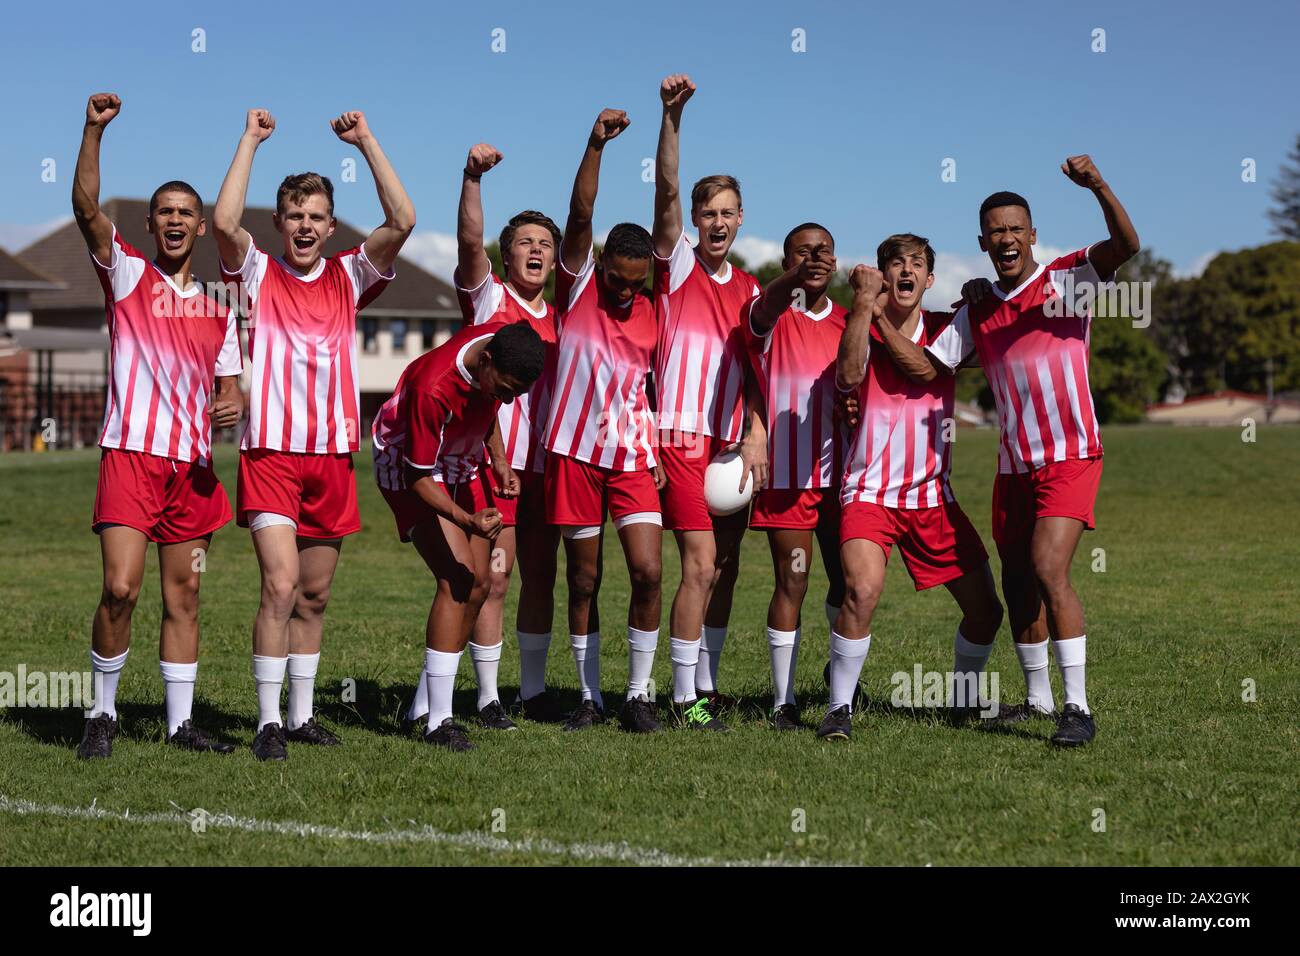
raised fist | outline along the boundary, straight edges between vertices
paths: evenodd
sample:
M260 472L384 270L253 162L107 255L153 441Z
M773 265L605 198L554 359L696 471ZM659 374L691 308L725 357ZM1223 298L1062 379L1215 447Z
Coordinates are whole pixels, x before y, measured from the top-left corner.
M662 81L659 93L665 109L679 109L684 106L696 90L696 86L686 74L674 74L668 76Z
M264 141L271 136L275 128L275 122L269 111L262 109L252 109L247 112L245 134L253 136L260 142Z
M474 176L480 176L502 161L503 157L502 153L487 143L480 143L471 148L467 157L465 171Z
M1068 157L1061 167L1062 172L1066 175L1076 184L1084 188L1095 190L1104 187L1105 182L1088 154Z
M359 111L348 111L331 121L331 127L340 140L356 146L363 138L370 136L369 128L363 113Z
M852 270L849 277L849 282L855 293L866 294L873 297L880 292L884 284L884 275L880 270L865 264L858 264Z
M603 109L599 115L593 127L591 136L593 141L602 144L616 137L631 124L625 111L613 109Z
M88 126L106 127L120 111L121 105L121 98L115 93L98 93L90 96L87 103L86 112L86 121Z

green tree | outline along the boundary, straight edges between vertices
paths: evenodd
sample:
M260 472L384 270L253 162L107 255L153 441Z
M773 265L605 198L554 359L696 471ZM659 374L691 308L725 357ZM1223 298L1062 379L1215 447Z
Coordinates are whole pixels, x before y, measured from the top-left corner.
M1289 162L1281 166L1278 180L1275 184L1271 193L1275 206L1268 211L1268 217L1272 220L1275 232L1287 240L1300 241L1300 135L1296 143L1288 155Z

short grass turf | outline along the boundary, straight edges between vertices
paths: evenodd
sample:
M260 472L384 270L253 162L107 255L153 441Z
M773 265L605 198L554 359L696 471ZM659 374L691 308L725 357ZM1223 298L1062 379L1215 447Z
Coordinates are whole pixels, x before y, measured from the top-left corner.
M1086 535L1072 572L1089 617L1089 696L1100 730L1094 746L1070 752L1052 750L1045 721L1012 733L952 727L924 713L888 709L892 673L949 669L956 609L943 589L917 594L894 555L865 673L874 706L856 718L851 743L823 745L808 731L780 736L762 722L769 684L764 618L773 578L763 534L748 534L720 684L742 700L728 736L672 731L641 739L606 725L580 735L526 722L517 734L471 730L475 752L451 755L398 733L397 718L419 670L431 581L414 552L399 544L362 454L357 466L365 531L347 541L328 613L317 697L320 715L345 739L342 748L293 747L286 765L258 765L249 752L256 716L248 652L259 581L248 534L232 526L217 534L204 577L197 721L240 744L234 756L186 754L162 746L162 688L155 657L160 608L154 554L135 618L136 641L118 696L124 729L108 762L78 762L72 754L82 727L80 711L12 707L0 713L0 865L191 864L351 865L699 861L761 861L887 864L1297 864L1296 808L1300 533L1300 429L1261 428L1252 444L1236 430L1108 428L1096 532ZM89 530L97 452L0 455L0 671L87 671L89 622L100 588L99 546ZM618 546L608 546L602 596L604 695L617 701L626 672L626 577ZM992 433L961 431L955 451L954 489L987 541L995 449ZM799 686L805 722L815 725L826 703L820 675L828 644L819 565L805 607ZM197 808L246 820L336 827L354 836L211 827L196 835L176 814ZM560 584L548 680L572 703L577 699ZM1005 701L1023 698L1023 681L1004 625L991 660ZM117 814L174 814L149 820L65 818L55 809L91 807ZM518 647L509 630L501 669L503 699L513 699ZM677 581L675 547L665 541L664 620ZM468 716L474 698L468 656L458 683L457 711ZM217 466L233 497L235 452L221 446ZM654 674L659 688L670 686L666 626ZM388 831L420 831L428 839L359 838ZM340 688L355 680L356 703L344 703Z

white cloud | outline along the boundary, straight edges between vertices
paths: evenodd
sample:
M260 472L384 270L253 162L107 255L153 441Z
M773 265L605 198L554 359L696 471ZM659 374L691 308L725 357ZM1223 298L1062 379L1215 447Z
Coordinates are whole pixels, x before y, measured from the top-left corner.
M733 251L740 255L751 268L756 268L769 262L780 261L783 255L782 244L778 241L766 239L751 235L744 235L737 238L732 247Z
M1176 278L1195 278L1201 275L1210 261L1220 254L1220 249L1204 253L1193 260L1191 264L1184 268L1174 268L1173 273Z
M450 284L457 262L457 242L455 236L431 230L413 232L403 246L402 255Z
M71 216L63 216L44 223L30 224L0 223L0 247L10 252L17 252L53 231L71 221Z

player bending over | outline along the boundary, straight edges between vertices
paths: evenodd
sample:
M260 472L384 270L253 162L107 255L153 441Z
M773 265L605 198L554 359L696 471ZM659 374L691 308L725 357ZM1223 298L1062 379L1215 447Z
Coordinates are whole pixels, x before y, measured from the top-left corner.
M934 372L952 373L975 351L995 397L1000 426L999 465L993 496L993 534L1002 562L1002 581L1012 632L1028 688L1026 705L1002 709L997 720L1008 722L1053 715L1054 705L1048 669L1048 635L1062 676L1065 701L1051 742L1062 747L1086 744L1096 736L1085 687L1086 634L1082 605L1070 581L1070 563L1084 531L1094 528L1094 506L1102 469L1102 445L1088 378L1090 311L1076 293L1109 280L1139 249L1139 238L1125 210L1087 155L1070 156L1060 168L1074 184L1092 191L1102 209L1110 238L1041 265L1032 258L1036 233L1027 201L1016 193L997 192L980 204L980 248L988 253L997 275L996 284L968 283L973 301L959 310L953 322L927 348Z
M837 385L843 392L855 391L859 418L850 446L842 489L841 556L846 582L845 600L831 635L830 703L817 736L828 740L849 739L854 695L870 645L872 616L884 586L886 563L896 544L917 591L945 585L963 614L954 638L952 705L956 715L968 715L979 707L978 680L1003 617L982 540L955 499L949 481L955 390L953 376L932 377L927 383L913 381L906 372L928 364L921 349L936 338L952 320L952 313L923 310L921 300L933 283L934 253L927 240L909 233L889 237L877 247L877 269L858 264L849 277L855 296L837 360Z
M563 725L567 731L582 730L605 719L599 668L600 631L595 612L595 595L600 575L601 537L607 511L612 517L626 558L631 587L627 624L629 674L626 699L620 714L622 726L632 732L651 732L660 729L649 694L660 616L662 526L658 491L664 481L656 457L654 424L645 389L657 339L654 307L642 289L650 269L653 242L644 227L624 222L611 228L598 261L593 255L592 226L603 149L630 124L625 112L608 108L599 114L587 141L574 184L557 275L556 296L560 317L559 360L545 438L547 456L544 484L547 521L562 528L566 556L570 639L583 701Z
M115 696L130 644L131 618L143 580L147 543L157 543L163 605L159 661L165 688L166 742L185 749L226 753L235 749L194 726L190 717L197 673L199 572L213 533L232 518L228 499L211 466L211 426L233 427L242 416L243 400L237 382L242 369L235 315L207 298L190 270L194 241L206 231L202 201L192 186L180 181L165 182L151 196L147 225L156 245L152 261L124 240L99 206L99 151L103 131L122 108L117 94L101 93L89 97L72 193L73 210L104 292L110 341L108 396L99 444L102 450L92 528L100 537L104 585L92 625L91 661L97 690L77 753L80 758L110 757L118 726ZM216 377L217 398L209 404Z
M836 268L833 237L822 225L807 222L792 229L784 241L784 274L772 281L750 307L743 329L766 405L770 465L768 487L757 495L750 527L767 529L776 582L766 618L774 691L772 722L777 731L801 728L794 690L798 650L801 639L801 609L808 585L814 531L830 581L826 601L828 619L838 612L845 591L839 553L840 502L839 491L847 442L846 429L836 416L835 362L847 312L825 295Z
M492 544L503 529L502 518L479 471L484 459L484 441L502 403L511 403L527 393L542 373L547 353L542 340L529 323L495 320L460 330L443 345L417 358L404 370L395 392L379 411L373 423L373 456L376 480L395 517L400 540L411 541L438 582L426 629L426 651L420 689L408 715L426 718L425 741L457 751L472 749L464 727L452 719L452 696L459 662L488 592Z
M359 383L355 332L357 311L372 302L392 279L397 254L416 223L413 205L360 112L346 112L330 123L339 139L360 149L372 172L385 219L360 246L326 258L322 249L335 230L332 183L325 177L311 172L285 177L277 192L274 222L284 244L279 257L257 247L241 223L254 153L276 128L266 110L249 110L245 129L219 195L213 221L223 271L238 283L249 312L248 356L252 367L250 416L241 447L236 507L239 524L250 528L261 574L261 598L253 629L253 670L259 714L253 754L260 760L285 760L287 742L335 746L339 739L313 719L312 697L322 641L323 619L344 536L360 531L352 453L359 448ZM289 681L287 735L280 714L280 696L287 669Z
M704 477L707 466L723 450L738 448L745 465L740 486L753 478L756 490L765 483L768 441L758 408L745 408L747 368L740 325L741 313L760 291L754 278L726 261L744 217L739 184L733 176L713 175L696 182L691 194L691 220L699 235L693 248L683 229L679 176L679 132L683 107L697 88L686 75L670 75L660 86L663 113L656 159L654 241L654 285L659 335L655 373L660 456L666 480L661 496L665 526L674 532L682 566L681 581L670 611L670 649L673 667L673 702L691 728L718 721L717 673L731 609L741 541L748 522L749 507L725 517L712 517L704 499Z
M559 530L545 521L543 480L545 455L542 433L547 420L555 376L557 336L555 310L544 298L545 285L554 270L561 230L547 215L528 209L513 216L499 234L504 276L494 276L483 243L484 230L480 178L504 158L500 152L486 143L470 148L463 175L457 227L458 259L454 280L464 320L472 326L494 321L526 323L538 333L546 348L546 365L531 390L499 408L496 422L505 456L490 455L492 469L482 471L502 520L502 529L495 542L489 593L478 615L469 649L479 687L479 720L486 727L509 730L515 726L501 706L497 689L497 673L501 654L504 604L517 554L521 578L515 626L520 648L520 687L514 710L530 720L555 721L562 717L552 696L545 689L545 670L551 637ZM419 693L413 708L428 707Z

